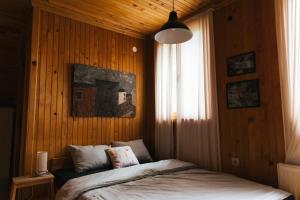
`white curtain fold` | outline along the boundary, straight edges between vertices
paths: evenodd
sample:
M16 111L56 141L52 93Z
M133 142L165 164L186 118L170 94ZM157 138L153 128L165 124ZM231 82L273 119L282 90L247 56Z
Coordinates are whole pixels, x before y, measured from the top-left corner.
M287 163L300 165L300 80L300 29L300 0L276 0L275 3L276 23L277 37L278 51L280 75L281 91L283 115L285 140L286 158Z
M217 96L216 79L213 32L213 11L209 11L195 19L186 22L193 33L193 38L189 41L181 45L180 50L181 51L180 60L177 66L178 75L177 106L177 156L179 159L193 162L204 168L214 170L220 170L219 128L218 125L218 113Z
M156 139L157 155L162 155L166 156L166 152L173 153L173 134L172 113L176 112L176 155L178 159L193 162L206 169L216 170L220 170L220 159L219 136L217 100L216 78L214 50L213 27L213 14L211 10L203 14L188 21L187 24L193 33L193 38L188 42L178 45L164 45L158 44L156 50L156 124ZM164 141L168 138L169 142Z
M220 160L218 142L218 138L217 141L214 133L216 130L216 125L214 121L210 120L195 120L191 119L189 120L185 119L179 121L177 125L177 158L181 160L192 162L200 166L201 168L213 170L220 170Z
M174 150L173 137L172 113L174 112L174 108L176 97L176 91L173 90L176 86L172 74L174 74L174 69L176 69L176 45L160 45L156 46L155 59L155 89L156 93L155 100L156 113L155 134L155 140L156 138L155 147L156 159L165 159L173 157Z

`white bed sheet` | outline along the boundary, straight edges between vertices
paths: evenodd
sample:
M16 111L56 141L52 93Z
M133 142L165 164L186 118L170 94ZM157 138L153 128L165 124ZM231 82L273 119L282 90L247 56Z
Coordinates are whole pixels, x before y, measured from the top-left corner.
M243 179L227 174L208 171L196 168L193 164L176 160L165 160L146 164L94 174L74 179L67 182L57 193L56 200L72 200L77 198L80 200L154 200L195 200L197 199L210 200L282 200L291 195L284 191Z

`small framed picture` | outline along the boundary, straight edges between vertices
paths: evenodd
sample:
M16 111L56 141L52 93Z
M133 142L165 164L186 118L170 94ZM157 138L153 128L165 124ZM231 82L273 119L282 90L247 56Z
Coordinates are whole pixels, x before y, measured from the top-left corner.
M253 50L252 52L246 53L245 53L231 57L230 56L227 60L227 75L229 76L233 76L245 74L250 73L255 73L256 71L256 60L255 53Z
M226 90L227 96L227 107L230 108L238 108L255 107L259 107L260 105L260 97L259 84L259 80L257 79L253 79L255 80L249 80L230 83L227 84L227 92Z

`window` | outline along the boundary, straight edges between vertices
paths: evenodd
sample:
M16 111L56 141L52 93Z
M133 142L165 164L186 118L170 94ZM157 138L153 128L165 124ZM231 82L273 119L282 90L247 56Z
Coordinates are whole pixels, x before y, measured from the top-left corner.
M193 38L188 42L178 45L158 44L157 50L158 52L159 65L160 77L160 89L167 91L169 87L172 92L165 92L161 93L161 101L167 103L170 94L171 113L172 119L176 118L178 111L180 112L180 117L186 119L207 119L208 116L206 103L209 97L207 97L208 87L206 81L209 81L205 77L208 71L204 65L205 57L204 59L203 45L205 45L203 39L203 34L201 30L193 30ZM198 23L193 25L197 28Z

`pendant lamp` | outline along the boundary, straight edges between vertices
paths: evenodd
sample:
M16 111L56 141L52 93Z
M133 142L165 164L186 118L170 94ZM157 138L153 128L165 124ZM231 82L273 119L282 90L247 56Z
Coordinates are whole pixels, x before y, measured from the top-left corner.
M189 28L183 23L178 20L177 14L174 9L174 0L173 1L173 11L170 12L168 22L163 25L158 33L155 34L155 40L160 43L165 44L177 44L185 42L191 39L193 35L193 34Z

